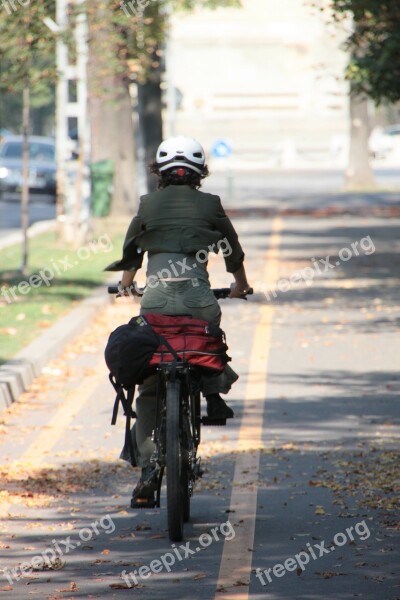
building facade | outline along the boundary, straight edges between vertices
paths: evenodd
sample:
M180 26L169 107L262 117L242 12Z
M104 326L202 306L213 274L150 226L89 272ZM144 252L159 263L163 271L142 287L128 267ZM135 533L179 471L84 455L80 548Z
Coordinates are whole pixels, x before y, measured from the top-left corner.
M180 14L173 16L168 61L170 84L178 89L182 99L179 110L169 112L169 132L194 135L202 140L208 150L217 138L230 140L236 154L246 160L264 160L269 158L278 164L304 160L317 161L319 156L336 153L348 134L348 86L344 79L347 56L341 46L345 36L344 30L330 23L327 13L300 0L242 0L242 9L197 10L191 14Z

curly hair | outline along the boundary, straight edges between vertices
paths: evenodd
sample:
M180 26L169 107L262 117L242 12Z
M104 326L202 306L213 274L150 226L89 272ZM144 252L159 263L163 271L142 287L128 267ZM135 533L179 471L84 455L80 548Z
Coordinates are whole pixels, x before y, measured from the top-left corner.
M199 189L201 186L202 180L209 175L209 171L207 165L204 165L201 175L189 169L186 169L186 175L179 175L175 172L175 168L169 169L163 172L160 172L156 161L152 161L149 166L150 172L154 174L158 177L158 189L163 189L170 185L187 185L193 189Z

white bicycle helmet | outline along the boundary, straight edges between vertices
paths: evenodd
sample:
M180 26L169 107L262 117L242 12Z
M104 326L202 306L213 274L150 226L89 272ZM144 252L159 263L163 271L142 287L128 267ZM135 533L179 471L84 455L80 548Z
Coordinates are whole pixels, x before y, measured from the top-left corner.
M182 136L171 137L163 141L158 148L156 158L157 165L160 172L176 167L185 167L194 171L199 174L203 173L203 169L205 162L205 153L203 148L195 139Z

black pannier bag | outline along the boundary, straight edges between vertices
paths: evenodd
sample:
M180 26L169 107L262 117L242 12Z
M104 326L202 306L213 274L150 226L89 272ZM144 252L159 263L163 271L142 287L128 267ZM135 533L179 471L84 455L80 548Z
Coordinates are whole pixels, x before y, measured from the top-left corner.
M148 373L150 361L160 342L160 338L154 331L147 321L142 316L131 318L128 324L121 325L110 334L107 345L105 349L105 360L111 374L119 385L128 390L138 383L141 383Z
M131 434L131 418L137 418L132 408L136 384L141 383L149 374L149 363L160 342L160 338L142 316L131 318L128 324L121 325L110 334L105 350L105 360L110 372L109 379L117 393L114 405L111 424L115 425L117 419L119 403L121 402L126 419L124 447L119 458L129 461L133 466L137 466L137 458Z

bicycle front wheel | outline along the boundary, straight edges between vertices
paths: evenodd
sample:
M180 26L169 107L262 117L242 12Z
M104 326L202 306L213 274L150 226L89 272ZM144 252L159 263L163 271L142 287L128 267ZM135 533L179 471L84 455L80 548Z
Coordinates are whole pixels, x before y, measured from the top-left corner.
M167 413L166 420L166 452L167 482L167 502L168 524L169 536L172 541L181 541L183 538L183 528L184 522L188 516L188 476L187 472L188 466L186 458L186 450L182 448L180 432L181 410L181 385L180 381L176 381L167 383L166 398Z

